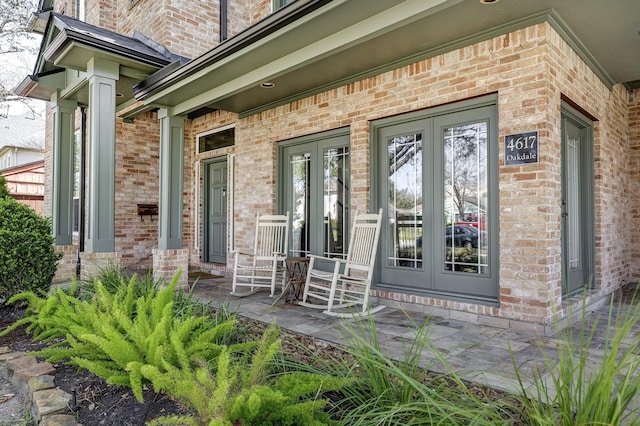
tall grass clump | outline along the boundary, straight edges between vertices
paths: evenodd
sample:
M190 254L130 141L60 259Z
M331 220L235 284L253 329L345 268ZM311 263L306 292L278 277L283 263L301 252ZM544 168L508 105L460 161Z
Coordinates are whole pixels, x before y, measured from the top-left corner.
M514 365L521 390L526 414L533 425L640 425L640 408L638 404L640 395L640 304L636 293L628 304L621 300L614 302L615 297L611 298L604 337L596 335L596 326L600 318L595 318L590 327L585 301L581 309L580 326L576 331L570 327L564 331L567 343L558 345L557 356L542 348L544 371L534 371L534 383L530 388L524 383L514 360Z
M333 375L343 374L354 379L354 383L342 390L343 401L339 409L342 424L355 425L488 425L510 424L507 419L509 410L507 401L489 401L479 399L467 385L448 365L443 355L429 341L427 323L418 326L414 324L414 338L403 349L400 360L396 361L386 354L380 344L373 319L352 324L344 323L349 339L348 350L356 361L350 365L338 364L333 366ZM445 366L447 374L428 373L429 368L438 362ZM430 353L433 359L422 365L425 352Z

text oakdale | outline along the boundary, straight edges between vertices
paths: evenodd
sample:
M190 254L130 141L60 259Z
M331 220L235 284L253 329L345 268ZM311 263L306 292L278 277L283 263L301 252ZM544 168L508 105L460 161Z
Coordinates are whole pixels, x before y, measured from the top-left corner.
M521 161L525 161L529 162L533 161L537 161L537 154L534 152L529 152L527 153L507 154L506 158L507 162Z

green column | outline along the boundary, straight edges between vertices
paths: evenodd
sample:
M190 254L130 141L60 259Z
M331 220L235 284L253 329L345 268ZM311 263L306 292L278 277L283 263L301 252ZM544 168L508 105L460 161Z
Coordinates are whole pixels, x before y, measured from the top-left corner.
M52 227L56 245L72 245L73 220L73 195L74 173L74 143L75 111L78 103L74 100L62 100L57 92L51 96L51 102L53 125L53 164L52 199Z
M184 117L169 115L167 109L160 109L158 115L160 122L160 179L159 208L159 229L158 246L159 250L182 249L183 201L184 148Z
M88 119L89 126L88 143L89 147L88 158L88 207L86 251L90 253L113 252L115 248L115 142L116 98L116 81L119 76L119 65L114 63L94 58L88 62L87 71L87 76L89 84L89 96Z

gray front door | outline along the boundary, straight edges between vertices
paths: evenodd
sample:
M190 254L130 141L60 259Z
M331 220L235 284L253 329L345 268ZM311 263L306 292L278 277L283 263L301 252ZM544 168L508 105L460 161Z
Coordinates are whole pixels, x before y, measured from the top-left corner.
M594 244L593 235L593 168L591 140L591 128L588 123L568 114L564 114L562 122L562 139L563 171L562 218L563 278L563 294L570 295L580 292L592 280L593 264L593 248Z
M205 163L205 175L204 179L205 195L205 210L204 233L205 237L204 258L206 262L221 263L226 263L227 259L227 163L226 159L211 161L213 162Z

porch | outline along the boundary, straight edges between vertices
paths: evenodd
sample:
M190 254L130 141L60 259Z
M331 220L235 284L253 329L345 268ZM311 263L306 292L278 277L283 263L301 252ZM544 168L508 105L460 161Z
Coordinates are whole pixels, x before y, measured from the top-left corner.
M517 392L519 388L511 357L512 353L523 381L531 387L535 369L543 364L544 356L540 349L549 357L554 358L569 334L566 327L562 332L544 335L533 330L507 329L469 321L464 313L425 306L417 306L410 310L411 306L381 299L379 303L387 304L387 308L373 315L377 336L381 346L393 359L400 359L403 348L414 336L415 327L428 322L428 338L453 370L463 379L508 392ZM231 296L231 279L224 276L204 273L189 273L189 282L195 297L216 307L222 307L243 317L266 323L274 323L288 331L306 336L314 341L319 349L328 344L348 345L347 334L343 324L357 325L359 319L342 320L325 315L319 310L310 309L286 302L286 294L281 297L278 290L274 298L269 297L268 291L261 291L243 298ZM595 324L597 328L589 352L595 362L605 338L609 305L604 298L587 308L590 313L586 320L588 331ZM433 371L444 372L448 370L429 349L425 347L421 359L421 365ZM571 325L574 337L580 332L580 314L576 311L575 320ZM634 287L628 285L626 294ZM614 320L618 310L614 309Z

